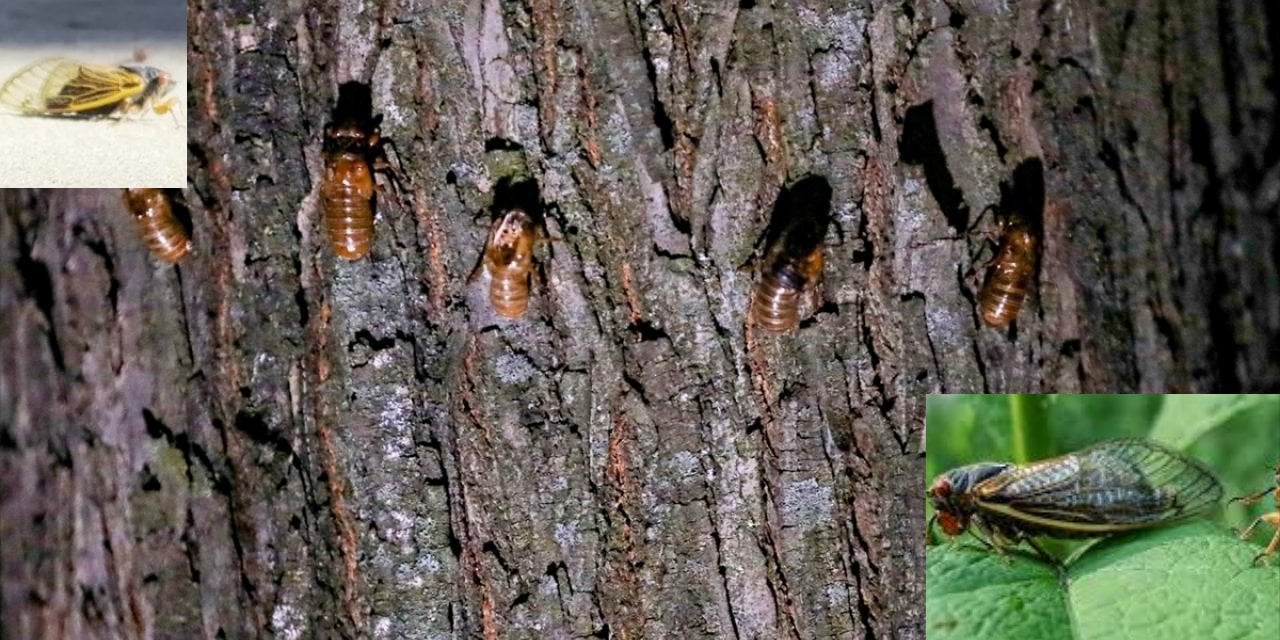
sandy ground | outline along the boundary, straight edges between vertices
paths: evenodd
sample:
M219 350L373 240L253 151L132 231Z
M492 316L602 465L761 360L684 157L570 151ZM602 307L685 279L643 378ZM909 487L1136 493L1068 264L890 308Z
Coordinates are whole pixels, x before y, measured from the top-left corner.
M131 115L122 121L22 116L0 106L0 187L183 187L186 181L186 71L185 2L142 0L117 5L109 12L100 3L77 0L17 3L10 0L0 0L0 83L30 62L53 56L106 64L129 62L139 47L147 53L145 63L170 73L176 85L172 94L181 106L180 113Z

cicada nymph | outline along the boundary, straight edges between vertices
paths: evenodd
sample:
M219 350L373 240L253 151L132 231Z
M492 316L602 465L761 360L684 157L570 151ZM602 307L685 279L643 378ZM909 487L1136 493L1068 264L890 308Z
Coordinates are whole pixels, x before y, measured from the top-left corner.
M490 277L489 298L494 310L503 317L512 319L521 317L527 309L530 295L534 245L541 235L541 228L531 215L520 209L511 209L494 221L489 234L480 267Z
M1255 563L1259 560L1276 553L1280 548L1280 462L1276 467L1275 483L1274 487L1269 487L1255 494L1233 498L1230 502L1239 501L1246 505L1255 503L1262 499L1268 494L1272 494L1275 501L1276 511L1262 514L1250 526L1240 533L1240 539L1247 539L1258 524L1265 521L1277 530L1265 549L1253 559Z
M191 243L187 231L174 213L172 202L161 188L124 189L124 203L135 218L142 238L153 254L165 262L176 263L188 253Z
M802 296L815 294L824 266L824 248L819 225L815 220L805 218L788 225L766 252L760 279L753 293L750 316L758 326L768 331L778 333L789 331L799 324Z
M373 240L375 185L373 174L375 161L380 155L380 137L376 124L366 125L354 119L346 119L326 126L323 148L325 173L319 189L328 237L335 254L346 260L357 260L369 253Z
M987 325L1001 329L1010 325L1018 316L1034 273L1039 253L1039 245L1037 235L1029 225L1021 221L1012 220L1004 222L999 247L990 270L978 297L978 301L981 318Z
M1147 440L1121 439L1104 442L1074 453L1025 465L985 462L961 467L940 475L927 491L938 523L948 536L958 536L972 526L983 535L978 537L999 552L1024 540L1045 557L1052 558L1032 538L1041 535L1060 538L1098 537L1169 524L1195 516L1220 502L1223 488L1212 472L1197 460Z
M175 86L168 74L154 67L132 63L113 66L80 62L63 58L50 58L35 62L20 70L0 85L0 103L25 115L85 117L118 117L150 109L158 114L166 114L177 107L177 98L167 97Z

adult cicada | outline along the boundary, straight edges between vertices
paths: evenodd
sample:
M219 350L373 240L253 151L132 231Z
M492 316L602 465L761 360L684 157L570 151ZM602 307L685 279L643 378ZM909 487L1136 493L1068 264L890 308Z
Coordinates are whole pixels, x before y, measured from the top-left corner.
M1269 523L1276 531L1265 549L1253 559L1255 563L1259 560L1275 553L1280 549L1280 463L1278 463L1275 472L1275 483L1273 487L1269 487L1255 494L1233 498L1230 502L1240 501L1247 506L1259 501L1269 494L1273 495L1275 501L1276 511L1264 514L1255 519L1249 527L1240 533L1240 539L1247 539L1259 523L1264 521Z
M973 525L982 535L978 537L999 552L1024 540L1045 557L1053 558L1036 543L1033 536L1068 538L1098 537L1168 524L1196 515L1218 503L1224 491L1214 474L1197 460L1153 442L1137 439L1121 439L1104 442L1071 454L1024 465L983 462L945 472L934 481L928 492L938 524L948 536L957 536Z
M116 117L142 111L149 108L159 114L167 113L177 107L177 98L167 97L175 85L168 74L153 67L131 63L112 66L87 63L61 58L48 58L28 65L6 80L0 87L0 104L27 115L87 117Z

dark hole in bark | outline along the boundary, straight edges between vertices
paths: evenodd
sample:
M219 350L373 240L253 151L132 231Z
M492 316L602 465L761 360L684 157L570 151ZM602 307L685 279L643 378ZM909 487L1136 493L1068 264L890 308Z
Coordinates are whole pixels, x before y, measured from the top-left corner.
M331 123L355 123L363 127L367 130L374 130L381 122L381 116L374 117L372 111L372 102L371 93L368 85L359 82L349 81L339 86L338 98L331 115Z
M484 148L486 152L499 151L519 151L523 149L521 145L509 139L498 137L486 139Z
M352 351L356 345L362 345L375 352L392 348L395 344L396 340L394 336L382 338L375 337L368 329L361 329L356 333L355 338L348 346L348 352Z
M798 256L810 253L823 242L831 221L831 207L832 189L828 180L821 176L808 176L783 189L775 204L771 217L766 238L766 250L781 242L785 244L778 249L789 254Z
M173 432L148 409L143 409L142 414L145 429L149 437L156 439L164 438L171 435Z
M288 441L268 424L260 413L241 410L236 413L235 424L236 429L244 434L254 442L271 446L282 453L291 453L291 447Z
M150 468L149 465L144 465L142 472L143 476L143 480L141 484L141 489L145 492L154 492L162 490L162 485L158 478Z
M1043 165L1039 157L1022 161L1015 170L1011 182L1001 185L1001 196L1000 211L1006 216L1011 216L1023 223L1029 224L1039 238L1042 227L1043 213L1045 198L1044 175Z
M49 270L44 262L30 258L30 248L23 241L20 245L19 255L15 265L26 296L35 301L37 307L49 321L49 328L46 333L48 347L55 366L60 370L65 369L62 350L52 328L56 326L53 322L53 300L54 284Z
M520 209L531 216L536 223L542 224L543 209L539 187L535 179L527 177L512 178L508 176L500 179L494 187L494 195L491 210L494 219L513 209Z
M652 90L653 121L659 132L665 150L671 150L674 146L674 140L673 123L666 110L661 100L658 89L657 69L651 53L647 47L641 51L646 65L647 76Z
M933 111L933 102L929 101L909 108L904 117L903 132L899 144L899 153L903 162L921 166L928 186L950 226L958 232L962 232L968 228L969 211L961 192L956 186L946 163L946 159L940 144Z

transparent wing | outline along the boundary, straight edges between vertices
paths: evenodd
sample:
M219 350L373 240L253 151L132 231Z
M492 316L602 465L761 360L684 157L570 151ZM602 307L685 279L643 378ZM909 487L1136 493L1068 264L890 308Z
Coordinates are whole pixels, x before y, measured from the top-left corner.
M1181 453L1146 440L1127 439L1105 442L1076 453L1024 466L995 478L978 487L979 505L994 509L1003 515L1041 526L1061 525L1065 530L1077 525L1111 526L1115 530L1142 527L1189 517L1217 503L1222 498L1222 487L1214 475L1201 463Z
M141 92L145 83L139 75L125 68L88 64L62 58L50 58L35 62L20 70L0 85L0 104L27 114L47 114L78 113L112 106Z

